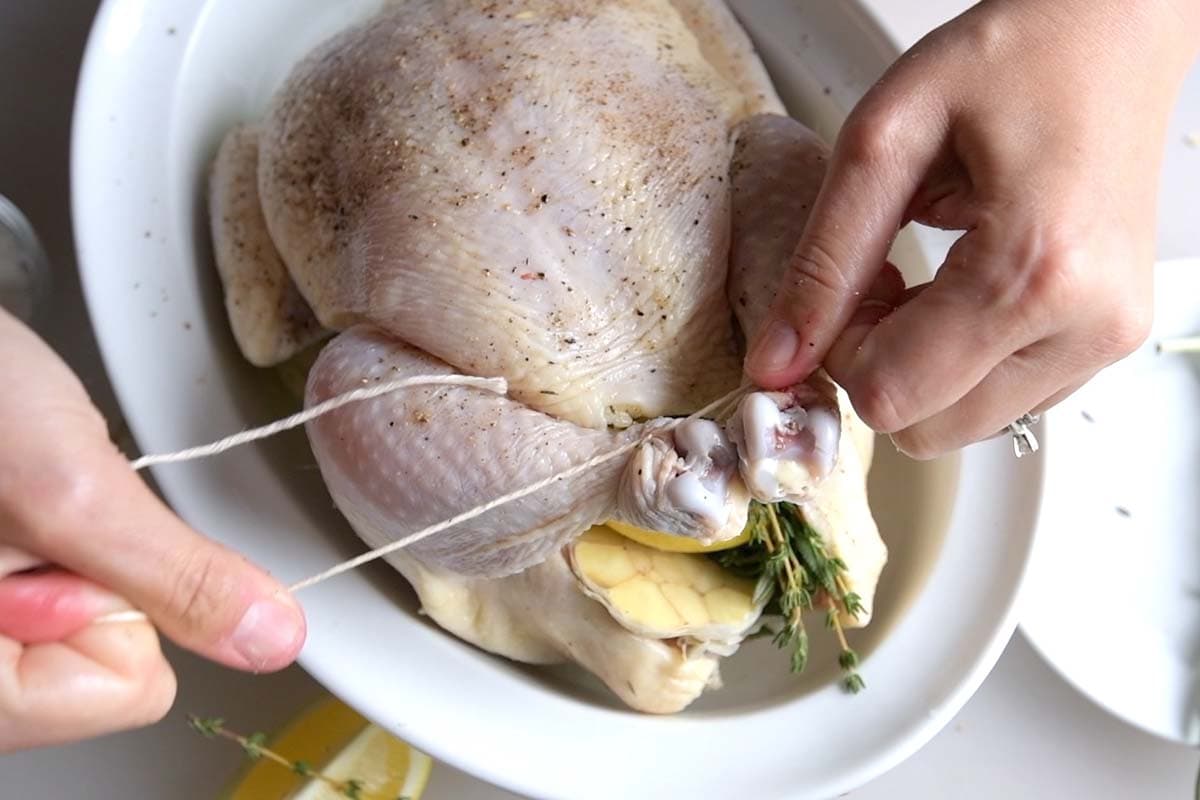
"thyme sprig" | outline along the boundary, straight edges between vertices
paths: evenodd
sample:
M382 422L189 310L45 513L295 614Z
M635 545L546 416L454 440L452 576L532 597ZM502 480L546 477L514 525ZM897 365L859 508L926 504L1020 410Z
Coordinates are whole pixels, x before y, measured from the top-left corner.
M801 673L808 666L809 640L803 617L806 612L824 608L826 627L833 631L840 647L839 662L844 674L841 684L846 691L856 694L866 686L858 671L859 657L849 645L842 622L842 614L854 618L863 613L861 598L847 588L845 562L830 554L819 534L806 521L800 508L790 503L764 504L752 503L748 517L749 541L741 547L712 554L718 563L737 574L757 580L756 599L765 603L765 614L781 618L776 630L765 629L779 649L791 649L790 668L793 673Z
M351 800L411 800L405 795L395 798L367 792L364 781L355 778L335 779L315 769L308 763L301 760L291 760L273 751L266 746L267 734L260 732L243 735L226 728L222 718L205 718L189 715L187 720L190 727L207 739L223 738L237 743L250 760L267 759L299 775L321 781L342 796Z

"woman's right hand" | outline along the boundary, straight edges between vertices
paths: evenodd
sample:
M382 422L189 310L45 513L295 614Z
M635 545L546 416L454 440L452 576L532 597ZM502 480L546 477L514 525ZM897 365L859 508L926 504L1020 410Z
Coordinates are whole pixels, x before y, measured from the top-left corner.
M10 315L0 309L0 365L7 379L0 403L0 751L69 741L151 723L167 712L174 698L175 678L160 649L156 629L181 646L229 667L257 672L278 670L293 661L305 638L305 622L300 608L278 582L237 554L205 538L181 521L149 490L110 441L104 420L75 376L41 340ZM130 608L143 611L150 621L94 621Z
M1135 350L1147 335L1151 317L1156 194L1167 124L1181 84L1200 44L1200 4L1195 0L1054 0L986 0L924 38L896 62L856 106L839 134L826 177L774 304L746 363L748 376L769 389L793 384L821 365L846 391L861 417L912 457L931 458L999 433L1017 418L1053 407L1105 366ZM906 289L898 275L882 266L897 232L908 220L962 232L933 281Z

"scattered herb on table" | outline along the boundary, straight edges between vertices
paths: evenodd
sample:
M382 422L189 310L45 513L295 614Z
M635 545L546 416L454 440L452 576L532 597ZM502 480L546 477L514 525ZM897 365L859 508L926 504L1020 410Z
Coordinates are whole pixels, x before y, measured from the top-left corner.
M409 800L408 796L392 797L385 797L367 792L363 781L352 778L338 780L315 770L305 761L289 759L269 749L266 745L266 733L258 732L243 736L226 728L222 718L201 718L189 714L188 723L191 728L208 739L223 738L237 743L251 760L258 760L264 758L302 776L320 780L342 796L351 800Z

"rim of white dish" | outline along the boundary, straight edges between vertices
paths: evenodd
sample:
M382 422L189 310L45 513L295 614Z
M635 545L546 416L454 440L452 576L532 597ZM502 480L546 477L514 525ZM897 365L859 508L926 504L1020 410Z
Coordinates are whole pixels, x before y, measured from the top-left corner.
M1099 503L1087 484L1076 479L1082 455L1075 449L1059 447L1047 456L1044 474L1044 496L1037 519L1038 534L1028 573L1018 600L1021 630L1029 644L1066 684L1108 714L1144 732L1170 743L1193 747L1200 743L1200 728L1194 713L1189 717L1184 706L1192 706L1198 670L1183 663L1163 646L1170 642L1154 635L1136 637L1137 645L1129 645L1130 628L1152 628L1145 617L1089 618L1086 592L1072 591L1070 579L1063 577L1061 553L1053 552L1055 529L1080 527L1081 509L1096 513ZM1181 258L1158 262L1155 266L1156 321L1149 338L1132 357L1146 357L1153 350L1155 340L1163 336L1190 335L1191 331L1161 329L1175 320L1163 320L1164 297L1195 297L1189 290L1200 275L1200 258ZM1048 413L1051 421L1080 414L1088 392L1087 387ZM1070 620L1044 613L1046 605L1065 596L1076 600L1072 607L1082 609ZM1123 630L1124 647L1112 648L1105 632ZM1068 440L1073 419L1056 423L1055 429ZM1072 564L1073 571L1090 568L1086 554ZM1095 665L1102 659L1110 668L1099 671ZM1104 524L1088 519L1098 530ZM1120 362L1109 369L1122 370ZM1194 495L1185 495L1182 500L1191 501Z
M1014 463L1009 443L1002 440L970 449L963 456L959 487L942 553L912 606L867 662L899 684L874 690L913 704L905 719L855 732L858 750L845 737L846 748L810 755L836 762L834 777L800 786L790 783L786 764L766 777L743 725L750 724L758 736L783 736L805 724L790 708L800 702L833 730L845 715L844 697L836 686L775 705L734 714L708 712L668 718L573 706L568 699L513 681L503 705L493 697L471 697L471 722L479 734L464 742L461 732L465 717L450 718L427 693L397 685L404 702L378 696L370 687L389 684L385 665L355 664L357 672L378 681L346 679L342 663L309 644L299 662L336 694L380 724L438 758L513 791L542 796L629 796L629 788L615 770L589 774L586 788L572 783L559 765L552 777L543 769L521 769L532 762L504 716L528 700L550 708L541 740L575 740L575 759L582 764L599 746L638 774L640 791L703 791L703 784L689 785L685 762L638 747L656 736L685 737L693 748L688 762L742 764L750 770L739 776L739 790L749 795L827 797L854 789L906 759L939 731L977 689L998 658L1015 628L1016 598L1033 541L1033 517L1041 491L1041 462L1034 457ZM72 132L72 205L83 288L103 358L135 439L147 451L171 450L191 443L172 439L182 434L151 421L154 408L183 400L194 387L159 386L151 396L129 376L127 353L135 342L170 362L179 348L199 346L131 314L116 287L118 280L155 275L152 258L189 260L181 243L159 233L176 229L166 162L176 79L185 53L181 41L168 48L160 32L168 26L184 41L206 7L204 0L149 3L145 0L105 0L97 16L84 58ZM167 469L154 472L162 491L185 519L196 520L206 513L189 495L190 472ZM855 5L849 10L867 37L896 55L899 51L870 16ZM427 679L442 688L451 686L459 666L448 662ZM325 595L316 590L306 600L316 631ZM212 397L213 416L232 414L227 398ZM882 703L863 707L863 718L883 715ZM922 669L911 669L914 649L929 660ZM947 610L937 598L970 598ZM991 500L966 508L960 497ZM350 577L343 588L354 594L360 587ZM335 631L322 639L322 647L342 634ZM201 305L185 294L179 304ZM136 107L136 121L122 115ZM153 236L153 257L144 249ZM871 703L870 691L858 702Z

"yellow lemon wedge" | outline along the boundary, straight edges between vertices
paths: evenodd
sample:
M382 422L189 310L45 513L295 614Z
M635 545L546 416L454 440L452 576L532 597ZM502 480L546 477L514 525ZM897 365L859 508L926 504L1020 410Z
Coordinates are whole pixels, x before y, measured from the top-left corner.
M604 522L605 526L627 538L651 548L667 552L688 553L705 553L731 549L747 542L751 535L748 527L734 538L706 545L688 537L657 531L649 530L614 520Z
M288 725L268 746L286 758L305 762L314 770L336 781L361 780L361 798L408 798L418 800L428 781L433 761L428 756L371 723L333 697L329 697ZM227 800L334 800L345 796L320 779L299 775L274 762L264 759L255 762L226 795Z

